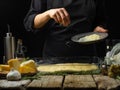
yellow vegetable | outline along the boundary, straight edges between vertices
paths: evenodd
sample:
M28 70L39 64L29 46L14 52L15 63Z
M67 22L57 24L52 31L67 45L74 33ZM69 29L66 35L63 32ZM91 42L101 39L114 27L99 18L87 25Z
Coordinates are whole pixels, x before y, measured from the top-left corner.
M20 65L20 61L17 59L11 59L9 60L8 61L8 66L9 64L10 68L15 68L13 69L19 70Z
M20 70L19 68L20 73L25 73L23 74L28 73L36 73L38 71L36 69L31 67L25 66L20 66Z
M8 60L8 66L9 64L10 68L13 68L17 70L21 73L36 73L37 71L36 65L34 60L29 60L22 62L19 61L19 59L12 59Z
M10 66L9 65L5 65L1 64L0 67L0 71L10 71Z
M36 65L34 60L30 60L22 62L20 66L27 66L32 68L36 68Z
M29 61L25 61L20 64L20 69L18 70L22 73L36 73L37 71L36 65L34 60L27 60Z

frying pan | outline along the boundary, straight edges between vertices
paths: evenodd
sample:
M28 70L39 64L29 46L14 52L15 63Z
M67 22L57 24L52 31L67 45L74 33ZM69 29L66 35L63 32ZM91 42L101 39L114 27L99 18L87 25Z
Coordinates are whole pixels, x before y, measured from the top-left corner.
M108 37L108 33L94 32L86 32L88 33L84 33L78 34L76 35L71 38L72 41L80 44L88 44L95 43L104 39ZM93 35L94 34L99 35L101 37L99 39L93 40L88 40L90 41L84 40L79 40L82 38L86 36Z

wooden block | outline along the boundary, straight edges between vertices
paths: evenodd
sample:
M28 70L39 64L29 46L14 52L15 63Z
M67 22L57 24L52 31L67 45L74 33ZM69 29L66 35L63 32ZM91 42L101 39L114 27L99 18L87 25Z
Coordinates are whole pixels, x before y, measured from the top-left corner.
M119 85L117 82L114 78L110 78L109 76L97 75L92 76L94 77L96 84L97 82L98 90L117 90L115 89L119 90L117 88Z
M60 90L62 86L63 78L63 76L55 76L52 75L48 76L40 76L42 77L38 80L34 80L27 86L27 90L31 90L35 89L35 90L39 89L40 90L40 89L45 90L50 90L48 89L55 90Z
M25 86L29 84L31 81L29 80L25 80L15 81L1 80L0 81L0 90L21 90L25 89Z
M87 89L96 90L96 85L91 75L67 75L69 76L65 76L65 80L63 86L64 90L71 90L76 89L74 90L79 89L84 89L89 90Z

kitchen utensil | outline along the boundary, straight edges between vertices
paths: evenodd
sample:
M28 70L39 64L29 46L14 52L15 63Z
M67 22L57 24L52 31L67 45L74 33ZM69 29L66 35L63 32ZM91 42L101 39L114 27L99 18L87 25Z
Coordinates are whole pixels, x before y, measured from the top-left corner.
M71 40L74 42L81 44L88 44L95 43L104 39L108 37L108 33L104 33L96 32L90 32L86 33L78 34L72 37ZM99 36L99 39L93 40L87 40L89 41L85 40L80 40L80 39L85 37L86 36L93 35L94 34Z
M12 34L9 29L10 29L8 25L8 33L6 33L6 37L4 37L4 49L5 59L4 63L5 62L10 59L14 58L15 48L15 39L12 35Z

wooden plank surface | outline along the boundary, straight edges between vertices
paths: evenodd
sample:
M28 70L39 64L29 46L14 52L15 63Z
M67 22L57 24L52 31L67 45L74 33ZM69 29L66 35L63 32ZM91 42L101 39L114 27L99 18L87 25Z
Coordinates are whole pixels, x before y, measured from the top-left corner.
M108 77L108 76L99 75L95 75L93 76L98 87L98 90L120 90L118 88L120 85L120 83L119 83L113 78Z
M79 89L87 89L96 90L96 85L92 76L90 75L67 75L69 76L65 76L65 78L63 86L64 90L68 90Z
M19 90L23 90L25 86L29 84L31 81L29 80L25 80L15 81L1 80L0 81L0 90L4 90L2 89L8 90L6 89L10 90L8 89L12 90L16 90L15 89Z
M55 76L52 75L48 76L40 76L42 77L38 80L34 80L27 86L27 90L31 90L36 89L36 90L39 89L43 89L41 90L45 89L45 90L49 89L54 90L52 89L60 90L62 86L63 76Z
M14 81L0 80L0 90L82 90L80 89L89 90L120 90L120 80L114 79L107 76L99 75L92 75L94 76L90 75L67 75L64 77L65 76L52 75L48 75L46 76L40 76L40 78L38 79L32 80L34 81L26 80Z

